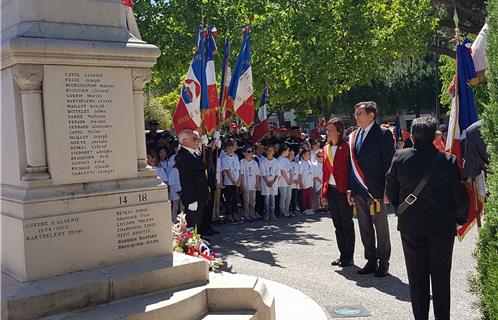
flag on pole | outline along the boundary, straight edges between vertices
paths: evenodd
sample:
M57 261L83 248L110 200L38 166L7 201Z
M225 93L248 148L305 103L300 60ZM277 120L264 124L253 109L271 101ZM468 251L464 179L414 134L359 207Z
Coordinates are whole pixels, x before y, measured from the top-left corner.
M206 73L207 95L207 109L203 102L201 102L201 106L203 122L207 132L209 135L216 128L217 122L217 113L219 105L218 92L217 93L216 78L214 56L218 50L214 38L217 33L216 26L210 26L207 31L205 40L206 50L206 65L205 69Z
M219 116L219 122L220 124L224 122L232 116L233 112L227 109L227 103L226 105L228 94L228 90L231 79L230 54L230 48L231 42L228 36L225 41L223 53L223 58L222 71L220 92L219 99L219 105L221 106Z
M458 165L462 168L462 147L461 149L462 134L466 128L478 120L472 89L470 83L476 77L476 73L470 50L470 41L466 40L463 43L458 45L456 55L456 67L457 71L452 83L452 105L449 124L446 151L456 156ZM470 202L468 219L464 226L460 227L457 231L458 238L462 240L467 233L480 217L482 213L483 202L475 198L476 194L475 186L471 183L465 183Z
M177 134L185 129L190 129L195 130L202 125L200 106L203 99L207 105L207 97L205 70L204 37L201 26L199 26L197 33L197 46L182 88L180 94L180 98L177 107L173 116L173 125ZM202 94L206 94L206 98L202 99Z
M250 53L249 28L244 28L243 33L244 33L242 45L239 54L231 80L228 92L227 104L227 108L233 110L234 114L236 114L246 126L250 126L254 119L254 112L255 114L254 106L253 87L252 70L250 60L251 56Z
M399 113L397 113L396 116L395 125L394 136L396 141L399 141L403 140L402 133L402 129L400 123L399 117Z
M267 109L267 105L269 98L269 90L268 86L265 86L260 102L259 107L257 111L256 123L253 128L251 134L253 143L259 142L269 131L269 126L267 114L268 110Z

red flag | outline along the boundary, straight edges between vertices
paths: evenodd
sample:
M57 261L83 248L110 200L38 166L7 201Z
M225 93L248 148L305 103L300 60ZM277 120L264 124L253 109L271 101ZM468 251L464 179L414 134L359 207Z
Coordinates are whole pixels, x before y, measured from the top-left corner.
M133 0L122 0L122 4L131 8L135 7L134 6L134 4Z
M201 104L202 114L204 125L208 134L211 134L217 125L217 114L219 106L219 101L216 83L216 78L214 56L218 50L214 38L215 32L217 33L215 26L211 26L207 32L205 44L206 44L206 65L205 69L206 73L207 95L208 102L205 109L203 110L204 104Z

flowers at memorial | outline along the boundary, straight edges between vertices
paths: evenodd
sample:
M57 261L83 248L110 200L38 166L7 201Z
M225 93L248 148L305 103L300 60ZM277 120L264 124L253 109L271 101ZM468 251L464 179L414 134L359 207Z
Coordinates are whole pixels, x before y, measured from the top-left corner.
M209 265L210 271L215 271L223 265L224 263L222 259L217 257L215 252L210 249L207 241L202 239L200 234L198 234L196 229L187 227L187 221L184 213L180 213L177 218L177 222L172 226L173 248L174 251L197 257L201 257L207 260Z

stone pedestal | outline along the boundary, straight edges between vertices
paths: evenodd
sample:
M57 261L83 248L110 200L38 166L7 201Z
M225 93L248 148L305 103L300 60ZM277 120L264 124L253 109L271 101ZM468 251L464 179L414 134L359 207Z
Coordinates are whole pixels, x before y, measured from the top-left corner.
M146 166L143 106L143 87L151 79L150 70L160 53L158 48L134 37L128 30L129 9L118 0L2 0L1 39L2 115L1 119L2 159L1 183L2 271L20 281L30 281L62 275L77 271L158 256L166 256L172 254L170 206L166 188L157 177L154 170Z

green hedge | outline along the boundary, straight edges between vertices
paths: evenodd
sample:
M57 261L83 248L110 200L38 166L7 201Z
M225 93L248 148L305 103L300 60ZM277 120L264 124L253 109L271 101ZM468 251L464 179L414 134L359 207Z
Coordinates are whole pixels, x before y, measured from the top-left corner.
M483 133L487 143L492 163L490 167L490 173L487 180L490 197L485 206L484 226L479 230L479 238L476 252L477 262L477 287L480 298L480 302L483 319L490 320L494 320L498 319L498 31L498 0L488 0L488 15L489 13L488 23L490 27L487 36L487 47L486 54L488 59L489 67L487 74L488 85L491 101L486 107L483 115L484 121Z

